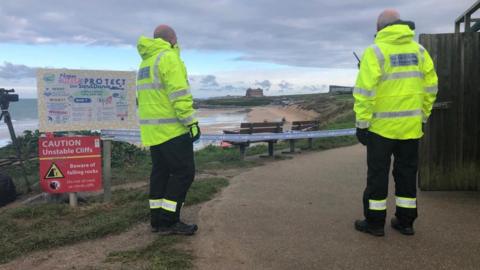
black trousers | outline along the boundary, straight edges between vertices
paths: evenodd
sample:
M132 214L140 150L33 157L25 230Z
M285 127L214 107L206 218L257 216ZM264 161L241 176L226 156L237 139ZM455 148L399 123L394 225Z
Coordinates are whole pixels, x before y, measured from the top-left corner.
M151 219L151 223L152 227L164 226L168 226L179 220L180 215L180 211L188 191L194 179L195 171L193 148L193 143L188 133L172 139L164 143L150 147L152 162L152 170L150 180L150 202L154 201L165 200L176 203L176 207L173 209L158 207L158 203L154 208L150 203Z
M397 140L385 138L377 134L370 132L367 147L367 162L368 166L367 185L363 195L364 214L369 224L376 226L384 226L386 215L386 208L383 210L373 210L369 208L369 201L373 200L377 201L386 200L388 195L388 180L392 153L394 157L393 170L393 175L395 183L395 193L397 198L416 198L416 184L418 165L418 149L419 139L403 140ZM417 216L416 200L415 201L415 207L401 207L397 201L395 214L401 223L407 225L412 225Z

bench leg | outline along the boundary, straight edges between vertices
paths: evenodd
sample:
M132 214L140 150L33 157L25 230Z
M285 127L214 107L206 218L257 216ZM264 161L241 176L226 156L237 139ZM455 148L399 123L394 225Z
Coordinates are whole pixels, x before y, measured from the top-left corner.
M282 154L292 154L301 153L299 152L298 152L295 146L296 142L296 139L290 139L288 140L289 146L289 150L287 151L283 151Z
M308 148L311 149L313 148L313 138L309 138L308 141Z
M295 141L294 139L290 139L289 141L290 147L290 153L295 153Z
M246 145L244 144L240 144L239 146L240 152L240 156L241 160L244 160L246 155Z
M274 155L274 143L272 142L268 142L268 153L270 157L273 157Z

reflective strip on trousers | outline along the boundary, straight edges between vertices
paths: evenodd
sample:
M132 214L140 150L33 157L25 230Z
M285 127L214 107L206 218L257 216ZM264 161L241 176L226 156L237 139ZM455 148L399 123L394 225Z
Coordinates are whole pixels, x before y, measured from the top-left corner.
M169 200L165 199L163 199L163 204L162 208L165 210L172 212L174 212L176 211L177 203L174 201Z
M385 59L381 50L378 46L379 45L374 44L370 47L372 47L376 55L377 59L378 60L382 75L383 73L384 75L384 67Z
M371 200L370 198L369 203L369 210L382 211L387 209L387 200Z
M371 124L367 121L356 121L356 127L361 129L368 128L370 125Z
M140 119L139 122L142 125L152 125L165 124L169 124L178 123L179 122L177 118L164 118L160 119Z
M162 207L163 205L163 199L157 199L153 200L149 200L150 208L151 209L158 209Z
M420 110L396 111L398 112L377 112L373 114L373 117L382 119L383 118L397 118L406 117L417 116L422 115L422 110L418 109Z
M189 116L191 117L188 117L184 119L178 119L179 121L185 125L189 124L194 120L194 116Z
M191 93L189 89L182 89L184 90L177 91L170 94L169 97L170 100L173 100L179 97L184 96L192 94Z
M375 92L373 91L360 88L355 87L353 91L353 94L358 94L368 97L373 97L375 94Z
M154 200L149 200L150 208L151 209L159 209L161 208L167 211L172 212L176 212L177 203L174 201L169 200L165 199L152 199Z
M398 197L397 195L396 200L396 206L403 208L416 208L416 198Z
M398 72L389 74L385 74L382 78L382 81L393 80L397 79L416 78L423 78L424 76L422 72L416 71L409 71L407 72Z
M158 90L163 89L163 85L161 84L152 83L149 83L145 84L137 85L136 88L137 91L150 90Z
M431 87L427 87L425 88L425 92L429 93L430 94L437 94L438 92L438 86L433 86Z

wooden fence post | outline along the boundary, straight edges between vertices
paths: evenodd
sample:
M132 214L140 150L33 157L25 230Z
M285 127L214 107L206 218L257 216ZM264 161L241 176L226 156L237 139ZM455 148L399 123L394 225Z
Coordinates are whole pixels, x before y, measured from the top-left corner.
M73 192L69 193L69 205L74 208L76 208L78 205L78 197L76 192Z
M78 197L76 192L73 192L69 193L69 205L73 208L74 208L78 207ZM71 137L75 136L74 132L69 132L66 134L70 137Z

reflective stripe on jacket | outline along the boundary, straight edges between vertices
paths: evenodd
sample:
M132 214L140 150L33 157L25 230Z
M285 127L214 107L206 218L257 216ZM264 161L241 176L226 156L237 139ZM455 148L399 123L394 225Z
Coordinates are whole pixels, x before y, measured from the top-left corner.
M354 110L356 114L356 126L360 128L369 128L370 131L390 139L416 139L423 136L422 127L422 121L426 122L431 113L438 89L438 80L434 68L433 62L428 52L420 45L413 40L415 33L405 25L392 25L379 31L374 44L366 49L363 55L353 94L355 99Z
M190 92L186 69L184 63L180 58L179 49L176 45L173 49L170 43L158 38L154 39L148 38L141 36L138 42L137 49L143 61L140 65L137 76L137 87L138 115L140 124L142 144L146 146L157 145L184 134L188 132L188 126L197 121L194 117L193 98Z

